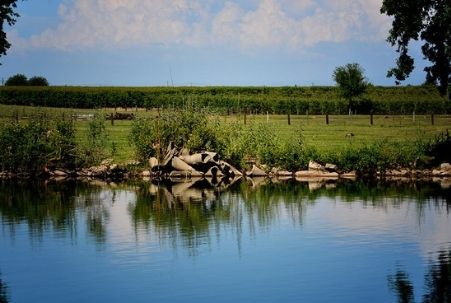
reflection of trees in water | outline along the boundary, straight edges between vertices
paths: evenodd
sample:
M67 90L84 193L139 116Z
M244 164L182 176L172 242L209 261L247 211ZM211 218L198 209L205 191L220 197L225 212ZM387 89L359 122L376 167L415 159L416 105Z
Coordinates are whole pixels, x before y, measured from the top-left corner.
M242 183L241 187L241 191L245 208L252 224L256 226L266 227L284 215L288 215L294 223L302 224L306 205L314 203L315 199L309 199L310 191L307 186L303 186L295 182L274 183L266 180L257 187ZM256 223L251 221L256 220Z
M102 197L100 197L101 189L96 187L92 187L82 183L69 182L59 183L14 183L0 182L0 216L3 227L7 226L10 230L10 235L14 237L16 229L19 225L25 223L28 227L31 240L41 240L45 231L54 231L57 236L75 238L77 231L77 211L81 210L85 212L89 233L95 238L97 243L102 243L105 239L105 222L108 217L108 208L103 205Z
M93 237L97 244L105 243L106 239L106 225L109 220L109 211L110 205L106 202L109 200L101 196L102 191L89 191L87 194L81 195L76 198L76 202L77 208L81 210L85 213L86 217L87 231L88 229L89 235Z
M68 234L72 235L76 232L75 211L75 207L73 202L73 198L75 191L73 184L62 184L57 191L51 186L47 186L42 184L18 183L12 183L8 184L0 183L0 214L4 226L7 225L11 230L11 234L14 235L15 227L22 223L27 223L30 235L32 239L39 239L42 235L44 231L51 227L58 234Z
M230 209L234 203L232 195L226 199L220 197L219 192L210 186L203 184L191 187L186 184L178 184L173 185L159 186L152 184L143 184L137 192L136 202L130 206L129 210L136 229L140 227L150 230L158 234L159 239L168 239L172 245L176 246L179 239L183 242L185 246L192 249L192 253L195 253L195 249L200 244L209 241L210 233L210 228L213 226L219 227L222 221L227 220L231 217ZM187 188L183 191L180 190L182 185Z
M293 180L279 183L265 179L249 179L235 184L221 183L210 184L208 180L169 184L159 186L145 182L136 182L137 201L129 205L129 211L136 228L136 236L141 227L158 235L159 239L169 241L175 245L180 242L188 247L195 248L226 232L234 232L239 246L243 230L248 230L251 235L259 228L267 228L282 218L291 220L294 224L301 225L306 213L306 207L323 197L351 202L358 201L365 206L381 208L397 207L408 201L416 207L420 218L425 207L436 206L438 211L449 210L451 193L451 189L443 189L432 183L376 183L359 181L355 182L323 183L300 183ZM21 224L27 223L32 240L40 239L45 231L53 231L59 236L76 238L78 219L82 214L86 220L88 233L99 244L106 242L106 225L109 220L109 202L113 201L115 193L120 191L74 182L39 184L23 184L0 182L0 215L2 226L10 229L12 237L16 228ZM122 186L129 189L128 185Z
M425 280L425 293L422 299L422 303L444 303L451 302L451 250L446 251L441 251L438 253L437 260L430 262L429 268L424 278ZM414 289L407 273L399 269L394 276L389 276L388 279L390 289L396 293L398 302L403 303L410 303L415 302L414 297Z
M394 276L388 276L389 288L393 291L397 293L398 303L414 303L414 289L409 279L408 274L404 271L398 270Z
M7 285L3 281L1 277L1 272L0 275L0 303L7 303L9 302L8 289Z
M365 206L381 208L399 207L408 201L413 201L420 217L424 207L436 198L442 202L433 204L440 212L443 208L441 203L446 203L446 209L449 209L449 203L442 199L450 192L432 184L418 183L400 183L342 182L335 184L320 183L315 185L295 181L275 182L263 178L249 180L235 184L225 191L210 185L206 181L194 182L185 182L158 186L153 184L143 184L138 191L136 203L130 205L129 210L137 232L143 228L148 231L152 230L157 234L160 240L167 239L175 246L180 239L185 246L194 250L201 244L208 242L214 236L219 237L221 232L234 231L239 246L243 230L248 230L252 234L259 228L267 228L282 218L289 219L295 224L302 225L306 212L306 208L309 204L313 204L321 197L328 197L334 199L338 197L344 201L358 201Z

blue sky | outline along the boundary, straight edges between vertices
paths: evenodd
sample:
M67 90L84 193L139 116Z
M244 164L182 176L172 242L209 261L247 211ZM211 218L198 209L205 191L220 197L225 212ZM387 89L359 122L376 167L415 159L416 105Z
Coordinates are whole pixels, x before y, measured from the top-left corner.
M124 85L129 86L184 85L333 85L332 74L335 67L356 61L363 66L369 81L377 85L393 85L394 81L386 78L386 71L395 64L396 52L385 40L391 23L389 18L380 14L381 0L170 0L26 0L18 3L18 11L21 16L13 28L7 28L8 39L13 45L6 56L1 57L0 77L5 79L13 74L22 73L28 76L43 75L54 85ZM424 63L418 44L410 51L416 60L416 69L405 84L421 84L424 80Z

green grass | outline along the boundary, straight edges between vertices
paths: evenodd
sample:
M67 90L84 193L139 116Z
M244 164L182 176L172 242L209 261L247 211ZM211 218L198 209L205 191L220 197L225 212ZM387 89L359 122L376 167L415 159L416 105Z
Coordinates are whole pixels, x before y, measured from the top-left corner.
M350 145L360 146L384 139L401 142L414 142L419 139L431 139L438 134L451 128L451 115L435 115L435 124L431 126L431 115L416 115L414 122L412 115L400 115L392 116L374 115L374 125L370 126L370 117L366 115L349 116L345 115L333 115L329 116L330 125L326 125L324 115L291 115L291 125L287 125L287 115L269 115L269 122L266 115L247 115L246 119L248 126L252 123L270 123L279 135L283 136L294 131L300 131L304 136L306 144L315 147L321 152L328 152L339 151ZM105 153L111 155L113 141L116 146L116 153L113 157L116 162L121 163L134 159L134 152L128 138L132 121L115 121L113 126L110 121L106 121L106 128L108 135L108 145ZM17 114L20 119L25 119L31 115L40 111L46 113L50 119L60 116L64 113L65 115L93 113L97 110L49 108L39 108L23 106L12 106L0 105L0 122L12 118ZM81 143L86 143L87 121L76 121L77 141ZM244 124L244 115L232 115L230 116L219 116L220 122L226 125L234 120ZM135 111L127 110L139 116L155 116L157 111L147 111L141 110ZM113 109L102 109L106 113L110 113ZM353 137L347 137L347 133L354 133Z

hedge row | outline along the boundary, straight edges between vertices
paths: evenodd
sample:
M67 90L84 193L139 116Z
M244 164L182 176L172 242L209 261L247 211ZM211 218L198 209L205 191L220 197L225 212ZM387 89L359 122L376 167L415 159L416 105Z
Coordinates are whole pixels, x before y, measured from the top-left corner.
M343 114L348 112L348 102L340 97L338 89L334 87L0 87L0 103L14 105L27 105L53 107L74 108L127 107L144 107L151 108L162 107L181 108L192 102L202 106L223 111L234 112L249 111L263 113L268 112L273 113L326 114ZM376 114L405 114L415 112L419 114L424 113L446 114L451 112L451 102L444 98L440 97L435 88L427 86L413 86L409 87L370 87L365 95L353 102L352 107L357 113L363 114L372 111Z

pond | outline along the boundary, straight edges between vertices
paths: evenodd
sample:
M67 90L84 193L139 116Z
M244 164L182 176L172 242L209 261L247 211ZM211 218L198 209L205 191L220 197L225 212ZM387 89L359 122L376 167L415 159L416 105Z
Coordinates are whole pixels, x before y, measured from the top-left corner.
M344 181L337 183L303 183L294 181L276 182L255 179L213 186L206 180L168 184L156 184L141 181L117 184L100 184L96 182L0 183L0 302L286 302L399 302L445 302L439 298L451 299L451 191L448 186L435 183L378 183L358 181Z

